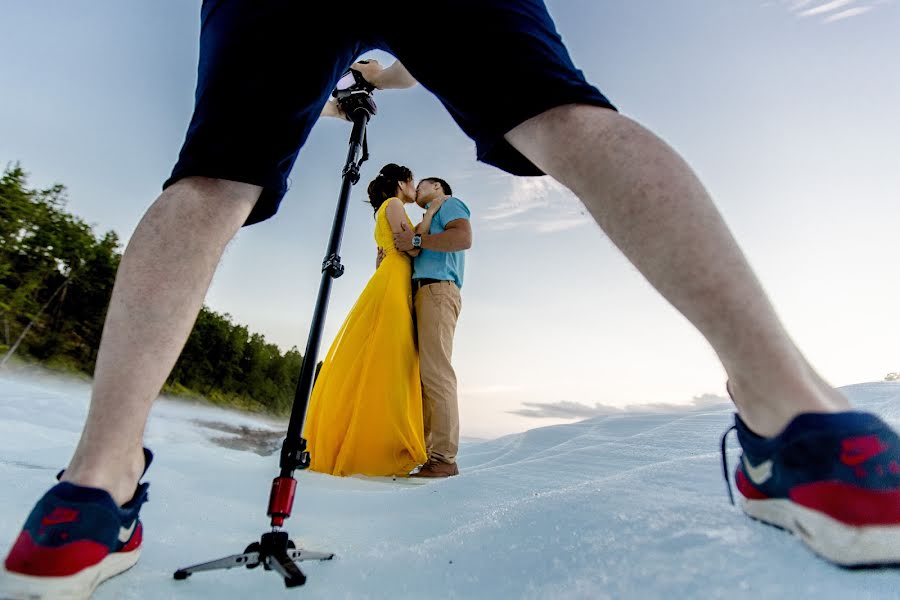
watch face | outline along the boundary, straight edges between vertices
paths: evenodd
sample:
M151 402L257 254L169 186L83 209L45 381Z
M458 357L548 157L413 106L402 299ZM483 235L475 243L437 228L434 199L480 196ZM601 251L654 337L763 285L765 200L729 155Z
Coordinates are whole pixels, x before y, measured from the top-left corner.
M420 247L421 245L421 236L417 234L413 236L412 241L414 247Z

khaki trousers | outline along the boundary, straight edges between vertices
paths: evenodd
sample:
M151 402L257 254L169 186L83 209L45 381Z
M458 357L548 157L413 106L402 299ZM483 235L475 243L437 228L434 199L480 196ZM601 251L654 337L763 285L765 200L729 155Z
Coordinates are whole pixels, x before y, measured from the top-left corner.
M456 376L451 361L454 334L461 307L460 292L453 281L443 281L422 286L415 294L415 306L420 367L423 395L423 413L425 440L429 458L454 464L459 445L459 420Z

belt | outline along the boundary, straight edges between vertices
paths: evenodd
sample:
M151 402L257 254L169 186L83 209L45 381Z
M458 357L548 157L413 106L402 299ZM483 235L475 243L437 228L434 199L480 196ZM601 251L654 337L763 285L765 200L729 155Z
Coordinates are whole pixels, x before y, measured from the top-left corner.
M413 291L418 291L420 288L430 284L439 283L446 281L446 280L423 278L419 279L414 279L412 282L413 287Z

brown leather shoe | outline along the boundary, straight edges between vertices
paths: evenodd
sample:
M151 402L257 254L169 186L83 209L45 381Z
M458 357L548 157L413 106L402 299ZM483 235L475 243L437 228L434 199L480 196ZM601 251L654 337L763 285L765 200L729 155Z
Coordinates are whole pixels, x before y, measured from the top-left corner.
M418 472L410 475L410 477L437 478L442 478L459 475L459 470L456 463L446 463L435 460L429 460L426 464L422 466Z

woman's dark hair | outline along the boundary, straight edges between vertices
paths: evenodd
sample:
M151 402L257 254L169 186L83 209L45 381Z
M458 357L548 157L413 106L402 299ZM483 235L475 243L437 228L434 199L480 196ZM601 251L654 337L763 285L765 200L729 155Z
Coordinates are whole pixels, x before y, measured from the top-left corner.
M398 165L393 163L389 163L384 166L376 177L369 183L368 190L369 201L376 212L387 199L397 196L399 184L411 180L413 176L411 170L404 166Z
M427 177L421 181L428 181L439 184L441 186L443 193L449 196L452 196L452 192L451 188L448 183L444 180L440 178L434 177Z

